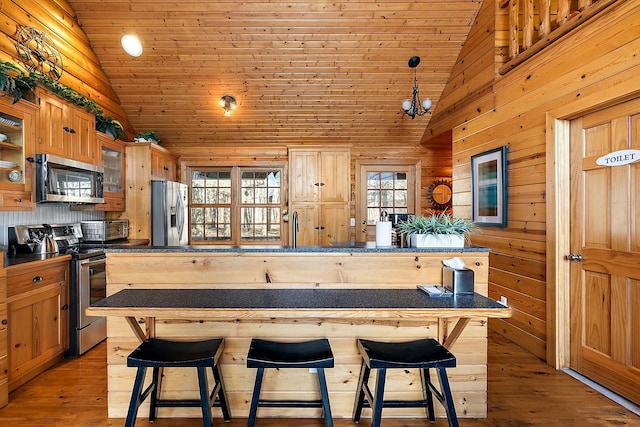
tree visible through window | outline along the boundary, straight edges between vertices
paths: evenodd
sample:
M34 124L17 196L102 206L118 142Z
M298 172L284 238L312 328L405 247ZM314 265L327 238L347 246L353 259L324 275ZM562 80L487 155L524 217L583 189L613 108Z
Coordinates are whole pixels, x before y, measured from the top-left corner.
M409 213L409 191L407 177L407 173L403 172L367 172L367 224L373 224L381 218L381 213L385 210L388 214L395 213Z
M257 242L278 242L282 240L281 229L281 212L283 205L281 182L282 173L281 169L228 167L230 168L203 168L191 171L191 241L206 243L222 242L234 244Z

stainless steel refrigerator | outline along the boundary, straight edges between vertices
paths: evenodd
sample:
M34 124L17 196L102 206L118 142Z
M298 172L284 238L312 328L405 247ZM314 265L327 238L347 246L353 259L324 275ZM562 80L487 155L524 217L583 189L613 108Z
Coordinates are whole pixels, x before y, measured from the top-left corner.
M175 246L188 245L188 186L184 184L176 182L160 180L152 180L152 187L151 214L151 223L152 233L151 244L154 246Z

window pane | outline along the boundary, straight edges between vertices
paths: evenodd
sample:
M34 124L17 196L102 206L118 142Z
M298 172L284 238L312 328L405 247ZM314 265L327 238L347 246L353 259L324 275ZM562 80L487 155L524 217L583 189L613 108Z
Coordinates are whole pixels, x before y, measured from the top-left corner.
M407 213L409 200L407 172L387 172L382 171L378 172L367 172L367 224L372 225L380 218L380 215L383 210L389 213Z
M193 188L192 191L192 203L195 204L201 204L205 202L204 194L204 190L201 188Z

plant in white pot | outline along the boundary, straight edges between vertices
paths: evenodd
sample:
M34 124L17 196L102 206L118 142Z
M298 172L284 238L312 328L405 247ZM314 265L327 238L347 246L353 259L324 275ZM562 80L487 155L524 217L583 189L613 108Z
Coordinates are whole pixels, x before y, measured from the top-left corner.
M151 142L159 144L157 145L162 145L162 141L159 137L155 131L146 131L138 133L134 139L135 142Z
M433 213L428 216L419 216L409 217L407 221L401 222L399 225L400 233L406 235L411 247L416 247L420 248L428 247L461 248L465 246L465 241L467 236L474 231L476 227L474 223L463 218L455 218L445 212L438 214Z

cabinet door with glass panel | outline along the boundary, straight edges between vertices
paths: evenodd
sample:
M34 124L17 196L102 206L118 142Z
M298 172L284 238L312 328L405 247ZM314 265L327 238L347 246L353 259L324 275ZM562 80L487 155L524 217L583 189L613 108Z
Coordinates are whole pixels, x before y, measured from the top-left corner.
M191 244L282 244L282 233L283 227L282 212L285 200L282 196L282 167L224 167L220 168L192 168L190 175L191 180L190 185L191 191L190 210Z
M124 211L126 206L125 199L125 190L124 183L125 165L124 160L125 142L119 140L115 140L111 137L101 132L96 132L96 136L98 143L101 148L101 160L104 171L104 195L105 203L96 205L96 210L109 211Z
M0 210L22 211L35 209L32 187L33 164L25 159L33 157L33 153L35 141L35 124L36 106L26 101L21 101L15 104L11 104L11 99L7 97L0 97Z

